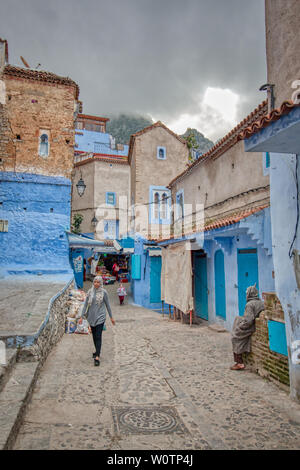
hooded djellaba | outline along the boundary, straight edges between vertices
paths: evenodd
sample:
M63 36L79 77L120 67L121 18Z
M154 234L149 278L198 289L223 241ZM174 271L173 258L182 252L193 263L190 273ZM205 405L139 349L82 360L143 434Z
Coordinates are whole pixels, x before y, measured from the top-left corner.
M239 316L235 318L232 331L231 338L232 338L233 354L240 355L244 353L251 353L251 337L255 330L255 320L264 309L264 302L259 298L258 291L255 285L248 287L246 293L246 305L244 313L244 316Z

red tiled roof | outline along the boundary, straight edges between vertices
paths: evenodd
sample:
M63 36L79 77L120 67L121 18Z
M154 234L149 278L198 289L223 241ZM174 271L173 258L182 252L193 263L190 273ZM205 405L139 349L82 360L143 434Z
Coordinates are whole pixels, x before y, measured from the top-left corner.
M205 231L207 231L231 225L236 223L243 219L252 215L266 208L271 204L268 203L264 204L264 205L252 208L245 209L241 211L236 212L229 216L224 217L210 222L208 220L205 224L204 232Z
M266 204L259 206L241 210L237 211L232 214L225 217L221 217L214 220L211 219L206 221L205 224L204 229L199 231L204 232L227 226L232 225L268 207L271 204L267 203ZM161 242L170 240L174 240L177 238L173 236L168 239L152 239L148 241L154 241ZM199 232L194 231L186 234L186 236L195 234Z
M157 121L157 122L131 135L129 144L129 148L128 157L130 163L131 158L131 154L132 152L135 139L137 137L155 128L160 127L164 128L164 129L180 141L181 143L186 144L186 140L182 138L171 130L160 121Z
M128 159L126 156L122 156L101 154L93 154L93 156L81 161L75 163L74 166L79 166L95 161L101 161L114 164L119 164L128 165Z
M216 158L220 156L233 146L240 140L242 140L241 132L260 117L266 115L268 103L266 99L252 112L242 121L225 136L215 145L207 152L198 159L192 163L189 167L180 174L169 183L168 187L171 187L175 182L183 177L190 172L193 168L209 158Z
M91 115L81 114L81 113L77 115L77 118L86 119L94 120L104 122L106 122L110 120L109 118L100 117Z
M4 66L3 76L15 77L15 78L31 80L50 83L64 85L72 87L75 89L75 98L78 99L79 93L79 87L73 80L68 77L62 77L50 72L43 71L30 69L26 69L9 65Z
M248 138L261 130L266 127L273 122L277 121L284 115L288 114L291 110L299 105L294 103L293 101L284 101L280 108L276 108L267 115L257 120L253 123L247 127L241 132L240 137L242 139Z

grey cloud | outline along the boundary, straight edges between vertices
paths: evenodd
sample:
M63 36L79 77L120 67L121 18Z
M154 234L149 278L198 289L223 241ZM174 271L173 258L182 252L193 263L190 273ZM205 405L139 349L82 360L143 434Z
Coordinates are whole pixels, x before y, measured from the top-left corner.
M162 120L170 120L183 113L193 114L199 110L198 98L208 86L228 88L242 97L237 116L240 120L265 98L257 91L266 78L264 18L264 0L258 0L180 0L78 0L12 0L8 1L1 0L1 13L2 21L0 36L9 40L10 63L21 64L18 56L23 55L33 68L40 62L43 68L74 79L80 86L80 98L84 104L84 113L103 115L120 112L136 112L153 115Z

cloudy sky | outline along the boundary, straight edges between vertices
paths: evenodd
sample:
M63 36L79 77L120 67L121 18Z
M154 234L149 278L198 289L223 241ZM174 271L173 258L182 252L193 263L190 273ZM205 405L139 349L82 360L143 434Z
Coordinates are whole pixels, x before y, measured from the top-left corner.
M9 44L9 62L22 67L20 56L24 57L33 69L40 63L42 69L70 77L79 84L84 113L105 116L121 112L139 113L162 121L176 132L183 133L187 127L194 127L214 141L224 135L258 105L266 96L257 90L266 80L264 0L56 0L0 0L0 37L7 39Z

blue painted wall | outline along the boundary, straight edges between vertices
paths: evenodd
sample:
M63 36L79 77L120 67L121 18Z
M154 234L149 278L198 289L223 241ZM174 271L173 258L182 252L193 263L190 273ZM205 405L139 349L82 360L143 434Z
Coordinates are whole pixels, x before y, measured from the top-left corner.
M271 230L270 212L267 208L256 216L247 217L247 225L255 233L254 226L257 230L255 237L259 231L257 226L261 225L265 228L262 236L265 246L257 243L247 232L246 223L241 228L238 223L235 229L232 228L223 230L216 231L219 235L228 233L232 238L231 250L220 246L216 241L212 241L208 252L207 265L208 287L209 292L208 299L209 321L214 322L221 323L227 330L231 331L235 317L239 314L238 285L238 266L237 257L238 249L257 248L259 287L259 294L262 299L262 292L275 292L275 282L272 274L274 270L273 258L270 252L271 248L268 234ZM226 320L223 320L220 316L216 316L215 301L215 277L214 260L215 252L221 248L223 250L224 256L225 279L226 293Z
M150 282L151 264L151 260L149 255L146 250L143 249L143 245L146 240L139 236L136 236L135 240L134 249L135 254L141 255L141 279L137 280L132 280L131 290L133 297L135 303L144 307L154 310L161 311L162 306L161 302L154 303L150 302Z
M128 145L124 145L124 150L116 150L111 149L110 142L110 134L106 133L101 133L92 131L84 130L77 130L75 134L75 138L76 150L79 151L95 153L101 153L109 155L127 156L129 147ZM97 143L96 151L95 148L95 143ZM77 133L80 132L80 134Z
M292 397L300 401L300 281L297 282L294 261L298 259L293 257L291 250L297 250L297 257L300 251L300 244L299 225L296 231L297 219L299 215L300 185L300 146L299 142L300 122L300 107L298 105L287 114L245 140L245 150L249 152L262 151L270 153L270 189L272 232L272 242L275 276L276 293L281 303L284 312L289 361L290 388ZM296 163L298 160L298 173Z
M296 233L295 241L292 249L298 250L298 256L300 253L300 227L296 234L297 208L297 197L296 180L300 189L300 157L295 155L281 154L277 154L271 153L270 176L271 200L272 233L275 275L276 293L282 305L285 315L286 329L290 363L291 395L300 399L300 361L297 357L297 348L300 355L300 289L297 285L294 267L293 258L289 254L294 237ZM296 175L296 161L298 157L298 175ZM300 200L300 193L298 197Z
M69 261L69 250L65 230L69 230L70 226L71 196L71 181L62 177L51 177L42 175L7 172L0 172L0 219L8 220L8 232L0 232L0 276L4 277L10 274L44 272L42 273L65 272L71 272Z

